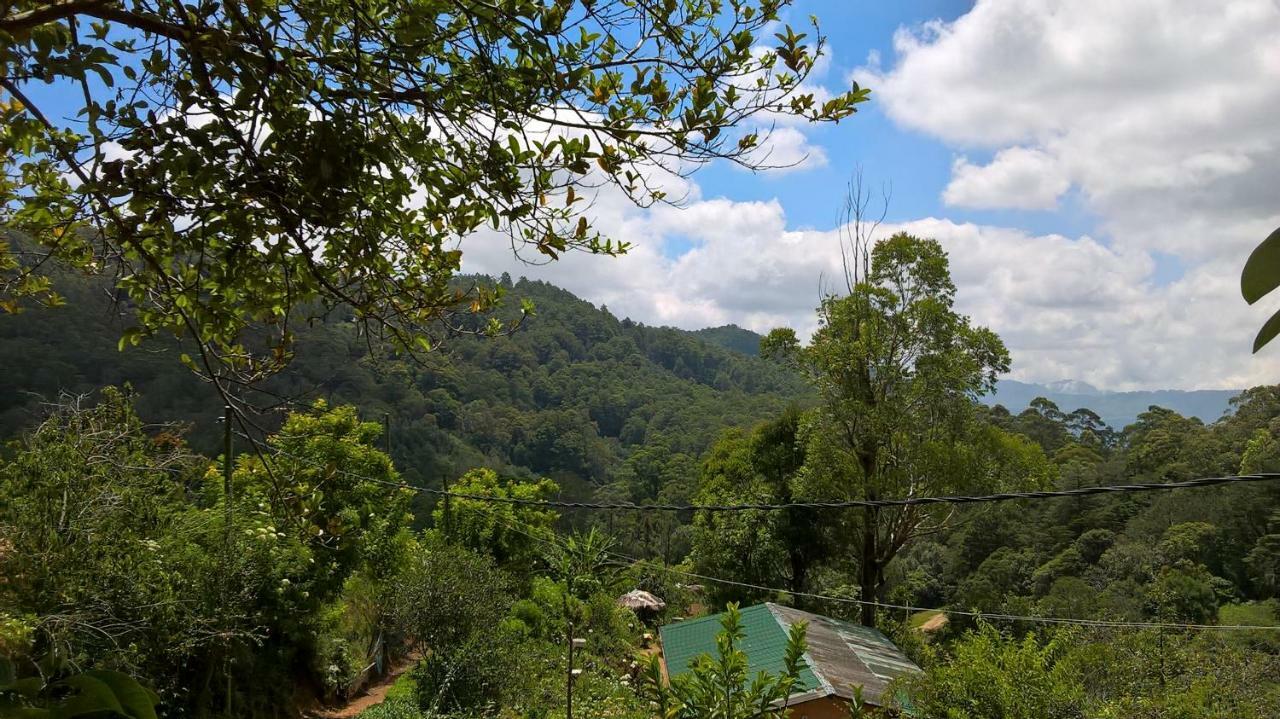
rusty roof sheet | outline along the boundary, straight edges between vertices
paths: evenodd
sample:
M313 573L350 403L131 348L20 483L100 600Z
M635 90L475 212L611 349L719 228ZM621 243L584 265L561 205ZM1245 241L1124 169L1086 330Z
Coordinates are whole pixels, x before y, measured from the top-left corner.
M770 610L784 628L801 621L808 623L806 636L808 649L806 658L814 672L833 694L848 699L854 698L853 687L862 686L863 701L881 706L883 693L890 681L905 674L919 672L920 668L909 659L882 633L872 628L775 604L767 604Z

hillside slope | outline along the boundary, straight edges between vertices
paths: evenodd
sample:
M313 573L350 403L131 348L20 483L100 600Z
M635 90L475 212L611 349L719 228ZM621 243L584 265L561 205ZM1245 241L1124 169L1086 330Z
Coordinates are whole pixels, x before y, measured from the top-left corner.
M393 456L408 480L433 485L476 465L556 478L570 493L584 495L613 480L636 447L660 448L664 453L695 458L724 427L754 424L807 392L801 380L782 367L726 349L682 330L649 327L614 316L550 284L504 278L511 308L527 297L538 310L513 336L493 339L457 338L423 364L372 354L344 316L316 322L298 332L297 358L288 371L268 384L269 390L306 401L356 404L367 419L390 419ZM192 444L211 454L218 452L220 403L211 388L199 382L179 363L176 343L156 341L118 352L118 334L128 319L111 303L105 284L66 276L58 283L70 306L56 309L37 308L0 319L0 365L8 368L0 385L0 436L9 437L31 424L60 393L87 394L105 385L132 385L144 420L188 423Z

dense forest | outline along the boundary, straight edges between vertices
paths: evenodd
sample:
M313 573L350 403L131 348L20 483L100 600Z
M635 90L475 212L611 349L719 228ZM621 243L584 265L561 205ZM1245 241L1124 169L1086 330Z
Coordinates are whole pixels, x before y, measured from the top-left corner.
M636 449L644 448L653 461L692 464L724 427L748 425L807 395L802 379L787 369L704 340L704 334L647 326L616 317L544 282L462 276L458 284L480 283L505 290L506 309L531 301L535 309L510 335L499 339L457 336L439 353L409 359L370 345L347 314L336 312L298 329L296 357L287 371L265 383L251 399L262 406L305 406L315 399L357 406L365 419L389 422L391 453L406 480L435 487L473 467L486 466L516 476L550 476L577 498L637 471ZM180 423L192 448L212 454L220 451L222 405L216 393L173 357L184 348L162 342L118 349L118 337L128 323L128 305L117 304L106 283L61 273L55 284L68 306L19 314L0 323L0 363L8 369L0 394L0 434L10 437L38 422L47 404L57 402L61 394L89 394L104 386L132 387L138 414L146 421ZM267 412L257 419L265 430L277 429L280 415ZM730 344L739 346L759 336L737 329Z
M770 600L880 626L926 671L901 683L900 694L921 717L1266 716L1279 706L1280 642L1268 627L1280 624L1280 488L1270 483L928 509L640 512L567 510L436 496L399 488L402 482L470 497L682 504L775 503L1128 484L1280 470L1280 387L1254 387L1233 400L1231 413L1210 424L1153 406L1128 427L1112 428L1088 408L1060 408L1043 397L1018 414L974 402L1009 361L997 337L950 310L946 259L934 242L899 235L875 247L872 278L820 307L823 328L804 346L787 330L763 338L731 327L692 333L623 321L546 283L476 277L537 308L507 336L458 338L422 363L377 350L339 315L300 331L298 359L262 393L292 401L259 417L267 434L261 445L237 435L233 472L223 480L217 404L163 340L120 351L112 340L128 313L92 280L60 278L69 307L20 313L1 324L0 352L13 369L5 385L4 531L4 648L13 655L124 672L156 690L165 716L288 716L355 691L376 667L427 654L368 717L545 716L563 712L564 627L585 628L578 711L640 717L671 688L631 662L648 626L694 611ZM892 361L896 351L948 365L945 385L915 370L863 391L841 368ZM637 586L667 598L668 610L642 617L614 605L613 597ZM926 305L877 307L875 287L889 284ZM850 342L849 319L870 324L879 342ZM918 331L912 312L929 312L929 333Z

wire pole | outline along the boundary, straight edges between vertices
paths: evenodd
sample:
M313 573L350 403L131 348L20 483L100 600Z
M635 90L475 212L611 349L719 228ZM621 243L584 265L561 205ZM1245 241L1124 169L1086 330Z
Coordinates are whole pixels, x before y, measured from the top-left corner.
M392 450L391 427L391 416L389 412L384 414L384 429L385 451L389 458Z
M228 403L224 408L224 452L223 463L225 527L224 534L224 571L228 571L231 557L231 546L233 515L232 501L233 497L232 475L233 471L232 453L233 449L233 438L232 431L233 409ZM226 683L225 697L227 714L232 716L233 690L233 680L230 666L231 660L229 644L226 648L227 653L224 659L224 671ZM223 587L224 593L229 588L224 581Z
M573 713L573 669L574 649L573 628L571 620L567 625L568 653L567 665L568 669L566 681L566 719L572 719Z
M581 674L582 670L573 668L575 649L585 648L585 639L574 637L572 619L567 626L568 652L568 669L566 681L566 719L573 719L573 689L576 677Z
M230 545L232 526L232 474L233 470L232 457L233 442L232 431L232 408L229 404L224 406L224 498L225 520L225 548L230 551Z

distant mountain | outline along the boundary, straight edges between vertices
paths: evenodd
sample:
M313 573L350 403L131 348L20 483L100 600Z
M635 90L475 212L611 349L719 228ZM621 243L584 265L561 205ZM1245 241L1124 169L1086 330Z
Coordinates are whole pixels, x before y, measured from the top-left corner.
M722 326L697 330L690 333L703 340L740 353L751 356L759 356L760 342L764 337L749 330L731 324Z
M1004 406L1015 414L1027 408L1036 397L1047 397L1066 413L1084 407L1093 411L1115 429L1122 429L1136 420L1137 416L1153 405L1177 411L1185 416L1193 416L1211 424L1230 410L1229 401L1242 390L1165 390L1113 392L1098 388L1083 380L1065 379L1041 384L1005 379L999 382L996 394L982 398L985 404ZM688 332L703 341L749 356L758 356L762 335L732 324Z
M1104 394L1103 391L1086 382L1079 380L1065 379L1047 383L1043 386L1048 390L1054 393L1093 396Z
M1093 410L1109 424L1118 429L1134 422L1138 415L1154 405L1173 410L1187 416L1193 416L1211 424L1230 410L1229 400L1242 390L1166 390L1115 392L1103 391L1079 380L1064 380L1043 384L1027 383L1006 379L998 382L996 393L982 399L989 405L1001 404L1014 413L1022 411L1037 397L1044 397L1052 401L1066 413L1082 407Z

